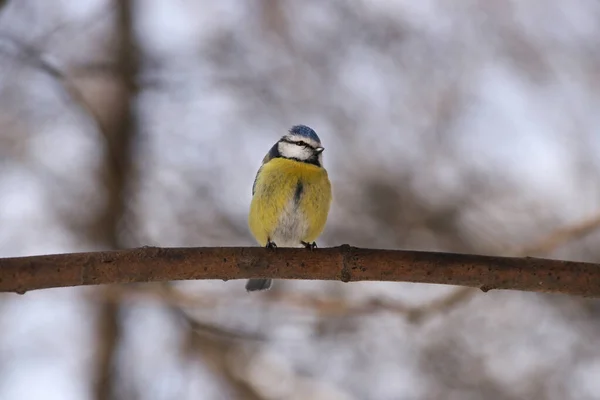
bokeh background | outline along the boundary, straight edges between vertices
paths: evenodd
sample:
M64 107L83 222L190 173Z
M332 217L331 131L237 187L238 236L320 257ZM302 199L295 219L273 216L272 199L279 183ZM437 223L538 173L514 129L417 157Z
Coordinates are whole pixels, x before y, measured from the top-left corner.
M314 127L324 141L326 162L336 197L320 247L349 243L356 246L507 255L525 255L600 262L600 74L600 3L594 0L549 1L545 0L305 0L301 1L255 0L84 0L78 1L0 0L0 257L144 246L255 246L245 223L254 175L266 151L294 123ZM399 283L279 282L269 293L248 295L241 280L56 289L0 296L0 399L150 399L379 399L435 400L600 399L600 302L578 298L507 291L483 293L457 287Z

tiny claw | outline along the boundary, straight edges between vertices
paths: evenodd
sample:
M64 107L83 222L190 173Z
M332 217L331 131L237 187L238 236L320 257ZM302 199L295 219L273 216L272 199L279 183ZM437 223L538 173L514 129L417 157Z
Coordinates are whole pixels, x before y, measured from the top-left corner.
M277 248L277 245L273 242L270 240L269 239L265 247L268 249L273 249Z
M307 249L311 250L311 251L317 248L317 246L316 242L309 243L307 242L302 241L301 244Z

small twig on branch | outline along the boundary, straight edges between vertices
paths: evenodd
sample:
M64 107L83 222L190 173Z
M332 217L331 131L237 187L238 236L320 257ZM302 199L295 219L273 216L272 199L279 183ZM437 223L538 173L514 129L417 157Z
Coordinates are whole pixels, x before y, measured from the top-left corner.
M470 286L486 291L493 289L507 289L600 297L600 264L530 258L513 258L434 252L364 249L343 245L339 247L313 250L282 248L273 251L259 247L241 248L224 247L210 248L165 248L147 247L117 251L49 255L0 259L0 292L24 293L30 290L46 288L88 285L199 279L219 279L223 280L257 278L337 280L345 282L360 281L397 281Z

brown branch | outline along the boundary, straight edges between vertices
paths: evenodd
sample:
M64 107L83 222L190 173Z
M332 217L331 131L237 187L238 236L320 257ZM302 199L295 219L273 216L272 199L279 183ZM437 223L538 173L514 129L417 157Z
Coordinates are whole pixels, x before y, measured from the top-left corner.
M397 281L459 285L479 288L485 291L493 289L507 289L600 297L600 264L530 258L514 258L448 253L363 249L343 245L339 247L313 250L282 248L271 251L258 247L244 248L221 247L213 248L165 248L147 247L117 251L49 255L0 259L0 292L23 292L45 288L105 284L200 279L241 279L267 277L278 279L306 279L352 281Z
M565 243L579 239L597 230L600 226L600 214L599 214L574 224L570 225L558 229L545 236L541 239L514 252L511 256L518 257L524 257L537 254L547 254L554 250ZM417 321L435 313L445 312L458 305L466 302L475 296L479 291L466 287L461 287L449 294L433 301L425 305L413 308L407 315L413 320Z

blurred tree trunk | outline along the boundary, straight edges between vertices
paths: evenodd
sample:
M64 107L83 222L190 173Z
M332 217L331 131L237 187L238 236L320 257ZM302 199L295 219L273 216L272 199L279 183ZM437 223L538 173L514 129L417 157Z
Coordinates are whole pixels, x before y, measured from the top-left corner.
M107 248L116 249L125 247L124 228L127 210L128 189L131 185L131 174L133 170L133 161L132 150L136 129L136 121L133 112L133 105L137 92L136 82L137 66L137 48L135 44L132 23L132 4L131 0L117 1L118 24L117 41L118 45L117 52L118 79L122 89L115 93L122 98L116 99L109 121L99 121L99 125L104 127L103 132L106 144L103 180L106 187L107 197L106 207L100 212L96 223L98 243Z
M103 130L106 146L102 178L106 191L106 205L99 213L94 225L96 242L105 248L116 249L125 247L124 231L129 193L132 181L133 161L133 145L137 128L134 113L134 102L137 94L136 79L138 67L137 47L134 38L132 0L117 0L117 49L118 83L122 90L115 91L121 98L115 100L108 123L98 121ZM121 334L119 315L122 307L118 302L106 301L100 307L98 318L98 345L97 376L95 394L97 400L108 400L117 398L115 373L119 341Z

